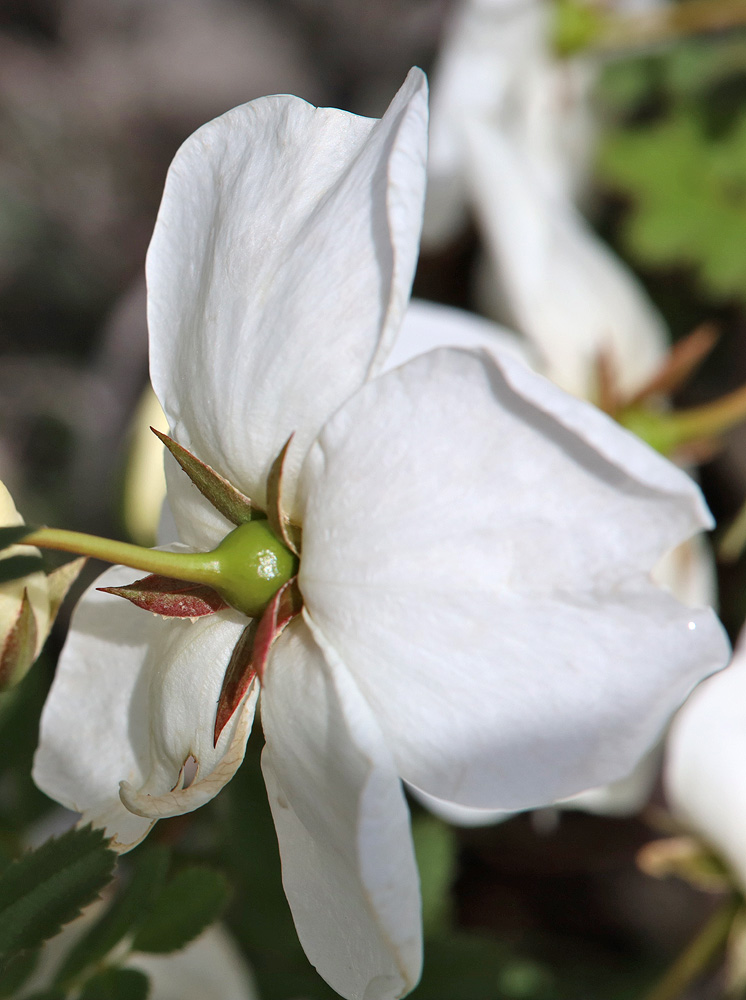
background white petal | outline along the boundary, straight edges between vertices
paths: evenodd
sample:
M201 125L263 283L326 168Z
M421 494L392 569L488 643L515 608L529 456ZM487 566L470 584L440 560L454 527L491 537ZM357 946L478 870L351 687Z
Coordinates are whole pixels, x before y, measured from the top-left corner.
M621 393L632 394L653 374L666 353L667 335L663 321L637 280L620 260L595 236L571 202L548 189L530 160L500 133L481 122L471 122L468 130L469 160L473 196L478 206L478 216L492 261L492 276L508 322L527 337L542 358L541 370L566 390L584 398L594 398L597 391L595 367L601 350L607 355Z
M661 554L700 528L707 518L698 489L687 476L593 408L569 396L518 363L503 358L502 371L484 355L442 349L416 359L366 385L328 423L308 456L303 483L307 493L300 581L310 625L325 652L346 662L380 722L404 778L428 793L475 808L523 808L548 802L624 776L661 734L668 717L700 679L726 662L728 646L713 612L688 610L651 583L648 573Z
M261 713L267 744L261 761L280 846L284 885L303 949L324 979L347 1000L393 1000L410 991L419 979L421 961L419 886L405 800L390 752L368 706L342 663L326 663L302 619L290 625L274 648L262 688Z
M469 189L467 181L469 151L465 141L464 125L475 118L500 131L525 152L552 190L571 198L585 179L592 150L592 116L587 94L595 73L588 60L556 58L551 46L552 6L543 0L466 0L457 6L444 34L444 44L432 77L429 177L423 243L434 248L457 235L465 220Z
M296 433L286 465L285 498L292 515L295 474L322 421L364 380L379 350L386 351L403 318L416 261L424 195L427 112L426 81L420 70L413 70L381 122L307 104L294 97L267 97L239 107L200 129L182 147L171 166L147 262L152 381L176 439L262 505L268 469L291 433Z
M746 888L746 771L746 633L742 633L731 664L728 668L699 686L676 716L667 740L664 773L664 788L669 805L686 824L714 847L733 867L742 888Z
M163 620L114 596L97 592L96 586L120 586L137 578L137 571L115 566L100 577L79 602L41 719L40 738L32 774L37 785L53 798L115 836L121 849L132 847L145 836L156 818L188 811L214 795L239 766L253 715L256 693L251 691L213 749L213 733L217 700L231 652L246 622L236 612L225 612L197 620ZM134 815L120 801L120 782L127 782L144 815ZM182 768L190 756L200 765L189 788L181 792Z
M384 371L388 371L422 354L440 347L454 347L470 349L484 348L501 356L505 354L528 363L530 359L529 351L524 341L511 331L489 320L463 310L423 300L413 299L408 308L401 328L390 352L386 358Z

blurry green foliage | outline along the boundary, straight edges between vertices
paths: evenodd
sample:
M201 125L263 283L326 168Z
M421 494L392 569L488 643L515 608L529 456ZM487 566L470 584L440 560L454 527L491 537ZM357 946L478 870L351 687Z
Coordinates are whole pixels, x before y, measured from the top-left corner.
M622 226L622 238L630 255L644 266L690 268L698 277L702 292L715 300L746 299L746 121L746 41L740 38L727 42L692 42L646 57L615 64L604 75L599 96L606 109L616 120L601 144L598 168L602 180L623 194L630 204Z

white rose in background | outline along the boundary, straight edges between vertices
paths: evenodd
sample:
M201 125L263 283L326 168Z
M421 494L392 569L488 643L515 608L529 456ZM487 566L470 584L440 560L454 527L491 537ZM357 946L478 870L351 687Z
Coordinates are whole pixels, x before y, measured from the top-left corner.
M436 797L469 808L528 808L625 775L656 740L693 685L727 660L727 642L711 609L689 609L651 582L650 573L660 556L712 523L699 491L689 478L591 406L564 393L506 354L443 347L386 370L405 316L417 254L425 185L426 93L423 75L414 70L380 123L281 96L254 101L207 125L185 143L171 167L148 259L151 377L175 438L258 505L267 508L269 474L291 433L283 480L283 512L303 531L298 586L304 605L276 640L217 738L215 716L231 652L252 627L243 613L224 607L195 621L161 618L93 589L80 602L43 716L33 776L44 790L131 848L161 816L190 811L216 794L239 766L258 701L266 740L262 764L282 855L283 881L301 942L322 976L346 998L392 1000L415 986L421 966L420 899L402 781ZM167 496L182 544L205 553L231 533L232 526L171 462ZM485 325L467 318L461 344L480 339ZM128 582L133 573L118 566L103 575L107 584ZM188 764L197 772L185 788Z
M469 163L472 153L465 142L465 126L476 120L501 133L536 164L549 189L571 200L584 185L592 150L593 125L587 97L595 73L586 60L558 58L551 49L552 5L545 0L469 0L457 5L444 31L442 48L433 75L427 198L423 239L424 248L434 249L456 237L466 221L468 206L473 203Z
M675 717L666 744L666 757L663 775L666 798L673 812L689 828L715 849L730 865L742 889L746 888L746 751L746 632L742 632L730 665L715 678L702 683L693 693Z
M182 949L171 954L149 954L132 951L125 955L127 942L117 947L122 967L143 971L150 979L149 1000L258 1000L249 968L228 932L218 924L209 928ZM70 951L100 916L105 905L102 900L91 905L75 920L65 926L59 934L45 943L36 968L21 992L14 996L15 1000L22 1000L50 987Z

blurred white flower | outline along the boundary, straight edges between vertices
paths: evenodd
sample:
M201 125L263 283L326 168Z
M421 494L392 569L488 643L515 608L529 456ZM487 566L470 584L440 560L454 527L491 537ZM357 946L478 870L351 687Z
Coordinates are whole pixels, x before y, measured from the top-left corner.
M694 692L674 719L666 744L666 756L663 775L666 798L674 813L729 863L742 889L746 887L746 741L746 631L743 631L736 647L731 664L715 678L702 683Z
M430 344L421 323L390 369L407 306L417 254L425 182L426 90L423 75L414 70L380 122L275 96L240 107L200 129L182 148L171 167L148 259L151 377L175 439L265 510L269 475L290 435L282 483L283 512L303 531L298 586L304 603L247 680L247 691L215 741L215 714L231 652L250 626L242 613L226 608L196 621L164 620L93 589L80 603L43 716L34 774L39 787L114 835L121 849L139 842L159 817L191 810L216 794L240 765L259 693L264 737L263 769L281 850L284 884L302 945L322 976L344 997L392 1000L414 987L422 964L419 889L401 777L427 794L470 808L527 808L624 775L660 735L669 716L696 683L727 658L727 643L712 611L687 609L649 579L660 556L711 522L692 480L595 409L566 394L506 354L462 349L487 336L484 323L452 314L462 347L433 350L402 363L425 346L453 341L438 316ZM233 528L170 462L168 500L182 544L204 552ZM120 566L103 575L109 587L132 575Z
M148 1000L258 1000L249 967L225 928L214 924L180 951L165 955L128 952L126 942L116 947L123 967L137 969L148 975L151 985ZM105 902L100 900L87 907L78 918L65 926L59 934L44 945L36 968L21 992L14 996L19 1000L50 987L69 952L101 915Z
M428 198L425 219L425 245L434 247L454 237L470 206L486 246L486 261L479 274L478 294L483 312L509 324L529 340L541 371L570 393L596 400L598 359L603 355L623 396L631 395L652 376L665 356L668 338L664 323L634 276L592 232L575 205L586 184L594 131L589 91L597 71L590 57L558 58L551 46L551 22L556 6L546 0L467 0L457 10L436 71L433 93ZM617 0L615 8L635 6L627 0Z

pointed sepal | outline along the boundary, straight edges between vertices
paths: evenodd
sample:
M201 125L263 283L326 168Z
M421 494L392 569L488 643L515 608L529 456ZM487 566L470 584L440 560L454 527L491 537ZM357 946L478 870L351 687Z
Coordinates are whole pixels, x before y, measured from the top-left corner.
M295 577L278 590L260 618L252 621L244 630L234 650L226 672L217 707L214 735L214 745L216 745L222 731L240 703L254 677L262 679L271 647L287 625L302 609L302 597Z
M27 590L25 588L15 622L7 634L0 655L0 690L5 690L17 684L25 675L35 660L38 634L36 621Z
M199 460L194 455L163 432L151 427L152 431L163 443L176 460L182 469L207 500L228 520L236 526L256 518L264 516L263 512L247 497L209 466Z
M86 558L83 557L69 561L47 574L47 581L50 604L50 628L57 615L60 607L86 562Z
M674 345L661 366L649 381L626 404L632 406L651 398L671 395L685 385L700 365L705 361L717 343L719 335L715 326L706 322L697 327Z
M291 525L284 513L282 498L282 489L284 466L287 453L293 438L292 433L273 463L267 479L267 516L270 526L274 532L294 555L299 556L300 530L296 525Z
M143 609L164 617L197 619L225 609L229 606L213 589L207 586L158 575L150 575L123 587L97 588L103 592L124 598Z

